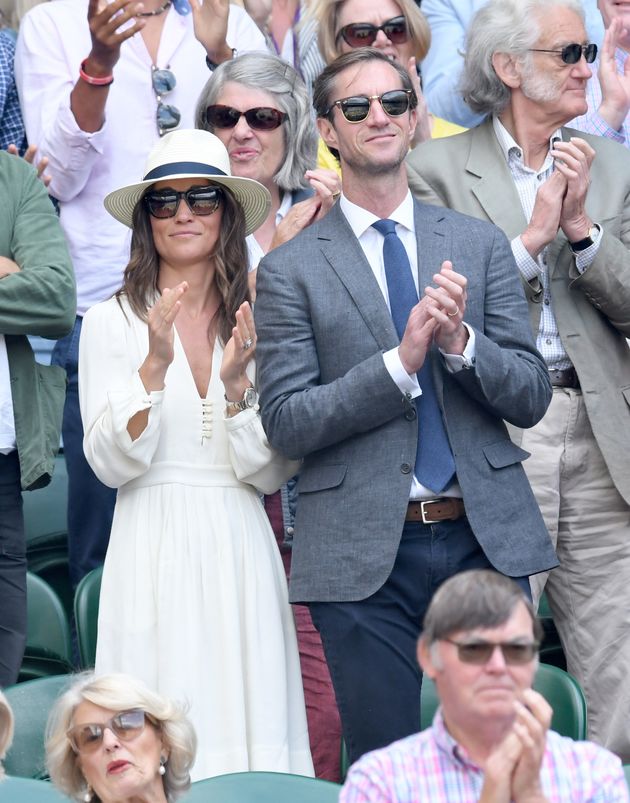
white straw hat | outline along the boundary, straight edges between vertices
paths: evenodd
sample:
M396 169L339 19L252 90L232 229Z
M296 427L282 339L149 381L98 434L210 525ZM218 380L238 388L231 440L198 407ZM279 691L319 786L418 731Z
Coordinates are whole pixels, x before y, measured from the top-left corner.
M134 208L147 189L154 183L168 179L193 178L208 179L229 189L242 208L245 216L246 234L255 231L266 218L271 202L270 194L264 186L253 179L232 177L228 153L222 142L214 135L207 131L192 129L182 129L165 134L149 155L146 163L142 181L113 191L105 197L104 204L110 215L131 228Z

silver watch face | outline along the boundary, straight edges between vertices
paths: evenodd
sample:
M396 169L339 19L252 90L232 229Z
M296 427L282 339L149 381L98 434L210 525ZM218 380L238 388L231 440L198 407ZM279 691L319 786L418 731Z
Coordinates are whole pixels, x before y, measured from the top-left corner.
M249 387L244 391L243 401L246 408L252 408L256 406L258 402L258 394L254 387Z

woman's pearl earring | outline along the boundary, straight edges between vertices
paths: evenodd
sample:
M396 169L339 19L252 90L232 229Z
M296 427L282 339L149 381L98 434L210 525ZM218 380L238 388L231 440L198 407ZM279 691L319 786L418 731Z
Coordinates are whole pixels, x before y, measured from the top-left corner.
M165 768L166 759L162 757L160 759L160 765L158 771L161 776L164 776L166 772L166 766Z
M89 784L88 783L85 794L83 795L83 799L85 803L89 803L92 801L93 793L91 788Z

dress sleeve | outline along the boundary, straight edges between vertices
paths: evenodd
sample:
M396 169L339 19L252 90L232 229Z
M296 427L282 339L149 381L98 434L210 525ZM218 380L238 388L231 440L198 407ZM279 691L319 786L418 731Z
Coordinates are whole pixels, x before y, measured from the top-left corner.
M225 419L228 436L230 461L238 479L253 485L264 494L274 493L289 479L299 472L300 462L291 460L280 455L271 448L263 428L259 413L252 409L246 409L235 416Z
M79 352L79 395L84 434L83 446L87 461L99 479L109 487L117 488L144 473L150 466L159 441L161 410L164 391L147 392L142 384L128 339L131 333L130 312L124 313L116 302L109 301L92 307L83 319ZM149 408L148 425L139 437L133 442L127 430L128 421L136 412Z

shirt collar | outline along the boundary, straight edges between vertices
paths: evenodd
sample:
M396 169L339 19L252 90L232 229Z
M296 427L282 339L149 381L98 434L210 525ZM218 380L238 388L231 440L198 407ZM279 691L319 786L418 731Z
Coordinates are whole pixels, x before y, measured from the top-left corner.
M281 203L276 213L276 225L283 220L291 208L293 201L292 193L288 191L283 191Z
M494 132L508 165L511 157L516 157L522 164L522 152L521 148L509 132L501 122L497 115L493 115L492 121ZM549 140L549 148L551 149L555 141L562 140L562 136L561 129L557 129L552 135ZM547 161L548 155L545 161Z
M380 218L362 207L350 201L342 194L339 202L341 209L349 224L354 234L358 239ZM389 218L412 232L415 232L414 211L413 199L410 192L408 191L402 203L390 214Z
M443 751L452 760L458 764L463 764L479 772L480 768L473 762L465 748L456 741L447 730L440 707L436 712L433 720L432 727L435 742L439 750Z

